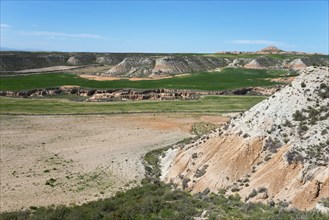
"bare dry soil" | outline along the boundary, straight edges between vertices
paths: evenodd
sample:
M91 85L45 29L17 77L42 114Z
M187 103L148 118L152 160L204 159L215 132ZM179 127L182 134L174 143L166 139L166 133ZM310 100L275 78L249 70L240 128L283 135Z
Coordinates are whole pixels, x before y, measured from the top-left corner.
M63 204L68 205L73 203L77 204L110 196L117 192L134 186L140 183L144 176L144 168L142 164L142 158L145 153L151 150L173 144L178 141L191 136L190 132L193 124L197 122L209 122L221 124L226 121L227 117L178 114L163 114L159 115L147 114L126 114L125 115L79 116L0 116L1 124L0 136L1 158L0 162L1 168L0 172L1 180L1 202L0 212L21 209L33 206L42 206Z

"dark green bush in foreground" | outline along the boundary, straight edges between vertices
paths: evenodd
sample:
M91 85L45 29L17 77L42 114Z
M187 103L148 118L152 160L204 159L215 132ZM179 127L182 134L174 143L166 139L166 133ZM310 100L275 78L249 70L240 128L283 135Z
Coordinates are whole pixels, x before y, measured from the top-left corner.
M185 219L191 219L196 216L200 216L203 210L208 210L209 219L291 219L329 219L329 217L317 212L305 212L294 210L287 210L280 206L276 207L272 207L261 204L247 203L243 203L238 196L231 196L227 198L221 195L211 194L200 194L193 196L186 192L173 188L172 186L159 182L155 183L147 183L139 187L134 188L127 191L118 193L112 198L91 202L80 206L64 207L66 206L50 207L40 207L35 210L21 211L0 214L0 219L91 219Z

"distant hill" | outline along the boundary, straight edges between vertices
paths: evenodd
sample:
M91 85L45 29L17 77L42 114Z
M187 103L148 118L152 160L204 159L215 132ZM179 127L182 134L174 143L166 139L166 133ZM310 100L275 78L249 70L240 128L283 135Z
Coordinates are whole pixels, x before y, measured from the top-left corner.
M8 72L57 66L72 66L101 65L108 66L108 70L105 70L102 74L108 76L131 77L144 77L194 72L211 70L228 66L233 67L251 68L262 69L266 68L273 69L299 69L313 65L329 65L329 56L323 55L319 55L287 53L275 47L269 47L257 52L262 54L249 53L241 54L173 54L139 53L113 53L67 52L36 52L0 51L1 57L0 72Z
M257 51L255 52L257 53L277 53L284 52L284 50L277 48L279 47L272 46L268 46L268 47L261 49L263 50Z

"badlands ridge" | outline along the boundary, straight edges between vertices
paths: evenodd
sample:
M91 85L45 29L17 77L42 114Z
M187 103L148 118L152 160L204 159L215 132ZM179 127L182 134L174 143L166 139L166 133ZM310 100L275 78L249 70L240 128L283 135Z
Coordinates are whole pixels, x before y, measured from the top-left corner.
M309 67L299 71L300 75L292 83L244 113L234 118L225 125L214 130L189 144L170 149L162 159L162 180L173 183L194 193L203 192L225 192L230 195L238 192L245 201L266 202L273 205L279 202L284 202L293 207L300 209L312 209L320 199L329 195L329 170L328 166L329 144L329 76L327 67Z

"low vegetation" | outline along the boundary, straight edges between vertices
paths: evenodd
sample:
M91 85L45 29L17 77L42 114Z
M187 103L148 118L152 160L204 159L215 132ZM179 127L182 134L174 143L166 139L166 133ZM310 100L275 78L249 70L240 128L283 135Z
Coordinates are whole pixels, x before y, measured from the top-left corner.
M244 87L267 86L278 84L277 82L272 82L268 79L288 76L290 72L286 70L270 70L252 69L230 68L226 68L219 72L205 72L193 73L189 75L158 80L152 80L130 81L126 79L111 81L98 81L85 79L73 74L61 73L53 73L14 77L0 78L0 91L7 91L26 90L38 88L51 88L66 85L75 85L87 88L103 89L118 88L128 88L151 89L158 88L177 89L212 90L224 90L235 89Z
M197 100L185 100L163 101L141 101L135 102L131 101L125 102L98 103L78 102L72 102L67 100L57 99L32 99L14 98L0 97L0 113L3 114L98 114L148 112L193 112L214 113L237 112L246 110L266 98L265 97L257 96L206 96Z
M209 122L198 122L200 123L195 123L192 127L192 134L194 134L200 136L209 132L214 129L218 127L217 125Z

